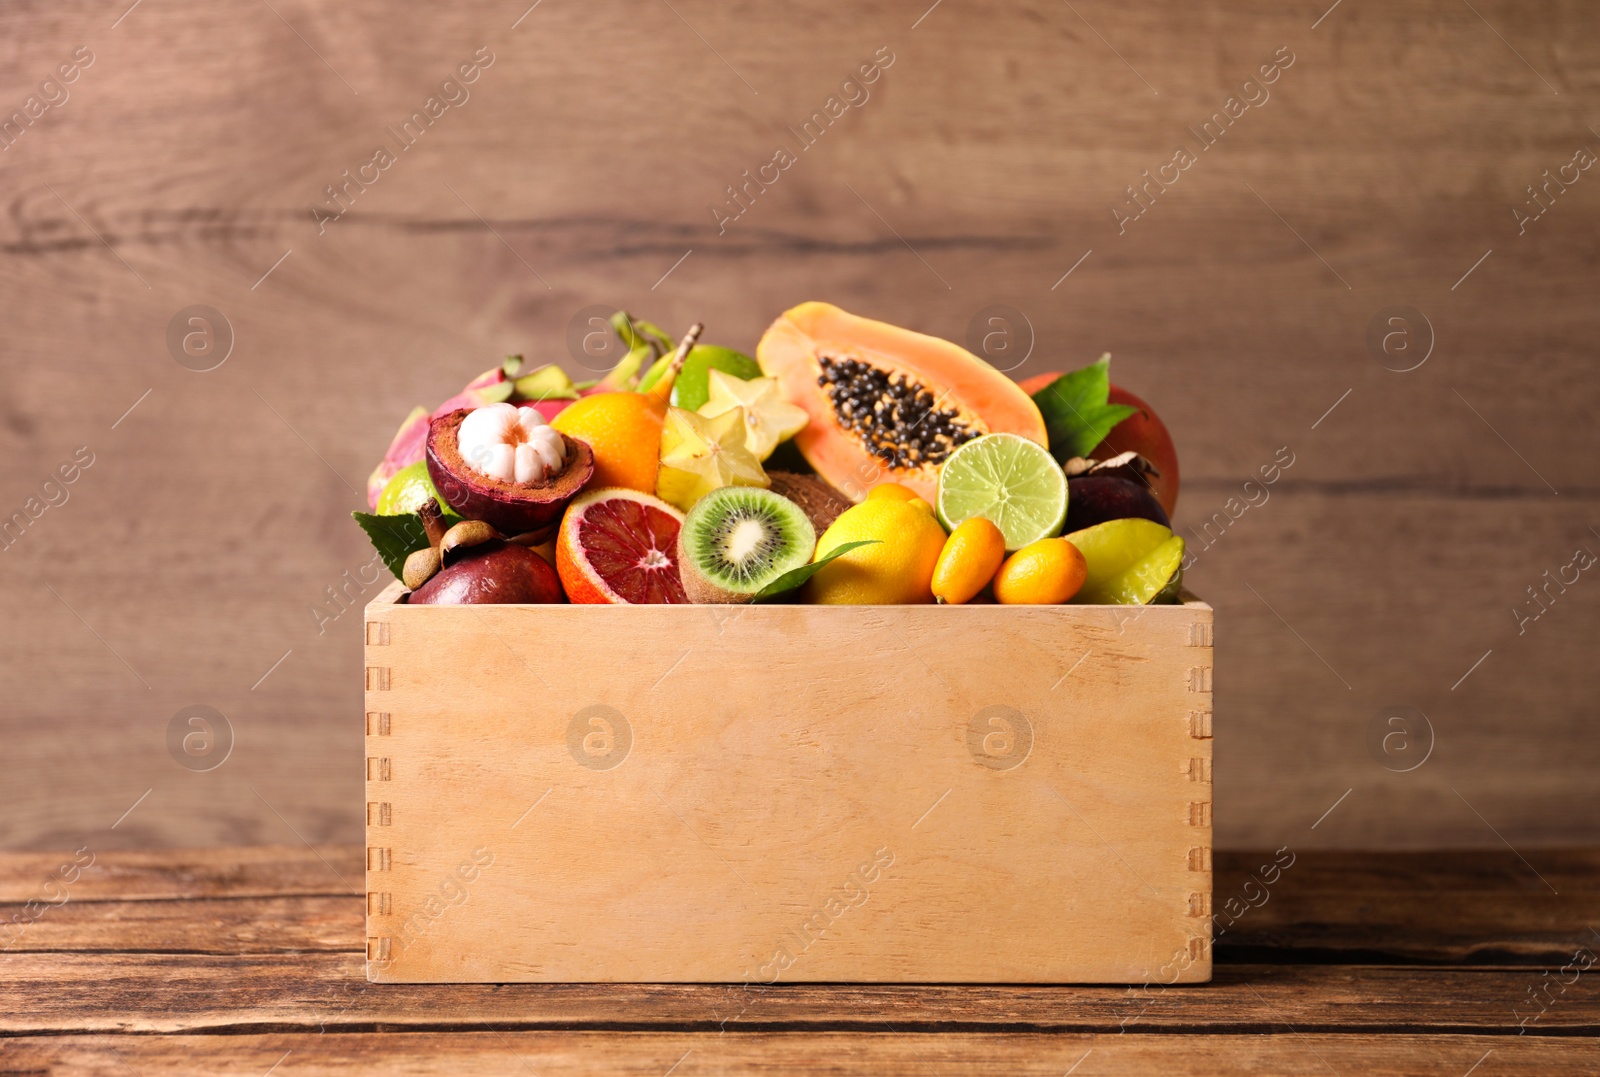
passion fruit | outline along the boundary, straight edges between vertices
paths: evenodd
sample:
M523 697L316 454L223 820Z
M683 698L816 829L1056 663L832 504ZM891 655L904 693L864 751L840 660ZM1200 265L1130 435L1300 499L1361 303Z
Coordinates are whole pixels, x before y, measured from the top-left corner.
M495 538L456 553L456 558L411 593L407 601L412 604L556 603L564 602L564 595L557 572L545 559L531 549Z
M559 520L568 503L592 477L595 457L587 443L561 433L563 451L560 466L528 482L486 474L463 456L459 441L461 425L477 409L460 409L432 419L424 450L428 473L443 500L464 518L486 522L503 534L516 535L546 527Z

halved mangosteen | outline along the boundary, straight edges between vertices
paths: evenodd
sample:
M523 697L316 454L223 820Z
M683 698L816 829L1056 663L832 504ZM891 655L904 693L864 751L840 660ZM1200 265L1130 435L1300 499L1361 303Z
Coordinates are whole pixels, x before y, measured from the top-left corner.
M493 460L480 450L472 462L461 453L460 434L463 423L476 412L496 408L526 411L506 403L479 409L460 409L431 420L424 456L430 477L447 505L467 519L484 521L508 536L536 530L558 521L567 505L593 475L593 453L587 443L552 430L551 435L559 436L562 449L560 464L553 468L535 459L533 470L538 476L527 481L516 481L518 449L527 444L529 427L536 426L548 430L541 416L536 424L508 422L502 444L492 446L500 455ZM509 452L513 464L507 467L504 453Z

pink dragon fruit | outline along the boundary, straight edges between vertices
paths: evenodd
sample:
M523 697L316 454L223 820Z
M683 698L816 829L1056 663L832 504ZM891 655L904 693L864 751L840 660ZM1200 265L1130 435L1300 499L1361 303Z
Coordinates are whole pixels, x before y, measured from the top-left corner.
M430 412L419 406L412 409L396 433L381 463L370 473L367 483L368 508L375 509L384 486L400 469L424 459L424 448L430 420L462 408L474 408L505 401L536 409L549 422L577 397L597 392L632 388L643 356L629 356L601 382L574 383L561 367L550 363L520 375L522 358L512 355L501 365L475 377L460 391Z

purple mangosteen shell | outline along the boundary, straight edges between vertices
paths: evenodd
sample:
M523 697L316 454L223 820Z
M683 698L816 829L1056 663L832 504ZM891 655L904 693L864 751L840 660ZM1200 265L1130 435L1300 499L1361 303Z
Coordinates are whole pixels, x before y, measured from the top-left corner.
M460 409L431 419L425 450L425 462L432 482L448 506L464 518L485 521L507 536L543 529L559 520L568 504L593 476L593 452L587 443L563 434L566 457L562 471L549 481L536 484L509 483L484 476L469 466L458 452L457 437L461 421L474 409Z

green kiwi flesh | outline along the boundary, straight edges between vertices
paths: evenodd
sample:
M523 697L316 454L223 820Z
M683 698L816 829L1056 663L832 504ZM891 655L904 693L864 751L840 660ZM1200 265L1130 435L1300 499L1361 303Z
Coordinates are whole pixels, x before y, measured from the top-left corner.
M678 564L686 594L692 602L722 604L749 602L755 594L782 574L809 563L815 549L816 533L804 510L794 502L765 488L730 486L709 492L690 509L678 536Z

